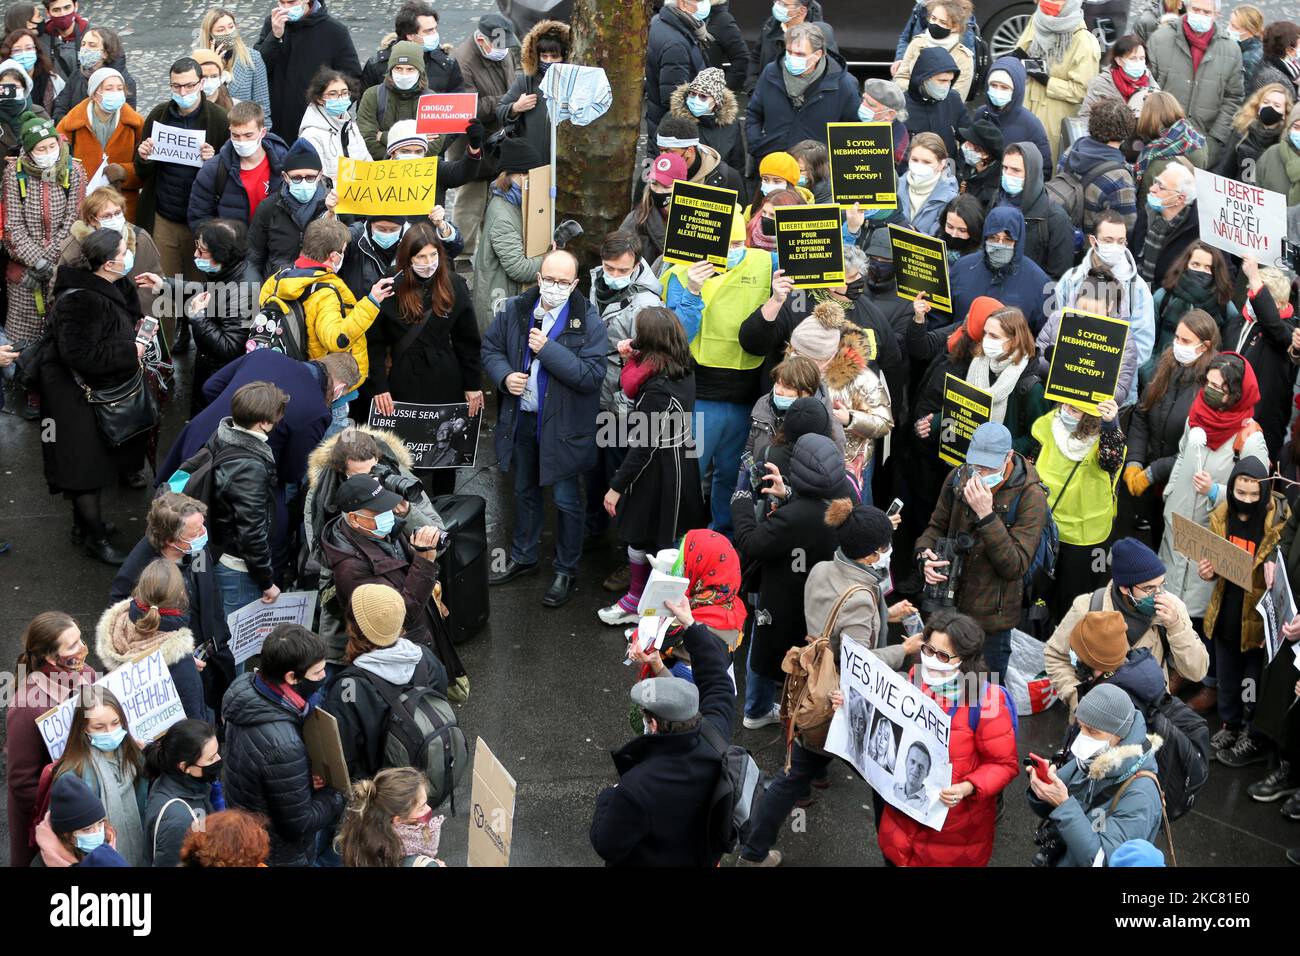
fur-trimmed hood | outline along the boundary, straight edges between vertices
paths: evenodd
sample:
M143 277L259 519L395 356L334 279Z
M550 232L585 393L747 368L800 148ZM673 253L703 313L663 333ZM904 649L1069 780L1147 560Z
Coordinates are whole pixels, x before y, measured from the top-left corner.
M146 635L140 633L129 618L129 609L132 599L127 598L109 607L102 615L96 627L96 651L108 672L142 656L161 650L166 664L170 667L194 652L195 646L193 634L190 628L184 627L175 630Z
M1143 740L1132 742L1125 742L1104 751L1091 761L1087 771L1087 777L1094 781L1100 781L1109 777L1119 777L1131 769L1133 764L1143 761L1150 764L1149 769L1155 770L1155 755L1163 744L1163 738L1156 734L1143 734Z
M739 114L739 106L734 94L730 89L723 89L721 101L716 104L714 115L715 124L720 127L736 124ZM671 114L684 118L697 119L686 106L686 99L690 85L689 82L678 86L671 95L669 104Z
M402 469L411 470L412 458L409 451L393 432L376 428L363 424L353 426L355 430L369 435L377 441L399 465ZM321 442L310 454L308 460L308 487L313 490L317 487L322 477L329 468L329 458L336 444L344 432L339 432Z
M566 52L566 61L572 50L571 29L568 24L555 20L544 20L537 23L522 40L520 59L522 71L527 75L534 77L538 75L540 63L536 47L537 42L544 36L551 35L561 42Z

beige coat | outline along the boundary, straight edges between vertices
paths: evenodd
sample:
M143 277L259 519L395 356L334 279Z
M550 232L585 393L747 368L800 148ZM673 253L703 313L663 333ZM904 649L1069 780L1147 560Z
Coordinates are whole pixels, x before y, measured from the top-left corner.
M1081 24L1073 36L1067 54L1060 62L1049 68L1049 82L1045 85L1031 79L1027 80L1024 106L1042 121L1052 152L1052 168L1055 169L1060 153L1061 129L1063 121L1078 114L1090 84L1099 72L1100 50L1098 39ZM1016 46L1020 49L1028 50L1035 33L1032 17Z
M953 58L960 72L953 86L964 101L968 98L976 71L973 54L961 41L958 34L956 44L946 50ZM910 41L894 80L905 92L909 86L912 69L921 51L930 47L940 47L944 45L937 42L926 32L915 37Z

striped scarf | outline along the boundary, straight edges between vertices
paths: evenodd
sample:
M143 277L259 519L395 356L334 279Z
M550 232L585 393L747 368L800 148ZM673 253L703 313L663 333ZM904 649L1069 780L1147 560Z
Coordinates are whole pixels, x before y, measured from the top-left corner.
M1205 146L1207 139L1184 119L1180 119L1170 126L1162 136L1148 143L1139 156L1135 170L1137 179L1141 179L1151 162L1158 159L1169 159L1188 154Z

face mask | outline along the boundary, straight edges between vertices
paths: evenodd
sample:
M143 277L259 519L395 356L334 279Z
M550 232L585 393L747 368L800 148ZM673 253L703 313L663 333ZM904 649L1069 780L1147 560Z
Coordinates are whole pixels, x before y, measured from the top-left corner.
M922 85L924 93L931 99L937 101L944 101L948 96L952 85L941 81L931 79L925 81Z
M305 678L300 680L296 684L292 685L295 692L305 700L308 700L316 694L324 683L324 679L316 680L310 680Z
M1147 203L1152 210L1159 212L1163 210L1165 205L1164 201L1161 197L1149 192L1147 198Z
M761 193L765 196L769 195L786 187L777 183L765 183L760 184Z
M374 519L376 527L372 533L374 537L385 537L392 531L395 521L395 514L390 510L375 515Z
M60 152L56 151L39 154L33 154L32 158L36 166L40 169L44 170L53 167L59 158Z
M1149 594L1140 599L1134 600L1132 593L1130 591L1128 598L1137 612L1144 616L1150 617L1154 615L1156 609L1155 594Z
M801 174L798 181L797 185L801 187L807 187L808 183L807 177Z
M37 61L37 53L33 50L12 54L12 58L30 75Z
M371 235L372 240L377 247L387 250L391 248L401 239L401 231L393 232L380 232L372 230Z
M202 90L205 95L209 97L215 96L221 86L221 77L206 78L202 83Z
M951 29L931 22L927 27L928 32L931 38L937 41L941 41L948 38L953 33Z
M419 73L411 74L398 74L394 73L392 76L394 86L399 90L405 91L413 88L419 79Z
M499 62L505 59L509 53L509 49L502 49L494 48L484 55L489 60L495 62Z
M217 780L221 774L222 761L219 759L212 764L199 768L201 772L201 780L207 783L211 783Z
M857 116L861 122L875 122L875 111L864 105L859 105Z
M727 258L727 265L728 269L733 269L738 267L743 261L745 257L746 251L743 246L738 248L729 248Z
M1062 409L1058 414L1062 424L1068 431L1072 432L1078 427L1081 422L1081 417Z
M927 185L937 177L939 171L925 163L918 161L913 161L909 163L909 177L913 183L923 186Z
M1172 353L1176 361L1180 364L1185 366L1191 364L1196 361L1199 355L1196 347L1183 345L1182 343L1174 342L1172 346Z
M304 8L302 4L297 4L286 11L288 21L295 22L301 19L304 14Z
M1126 251L1125 247L1110 244L1104 245L1099 244L1094 247L1094 251L1098 259L1104 264L1110 267L1114 267L1124 260Z
M546 73L553 64L550 62L541 62L539 65L539 77L544 77Z
M656 192L651 189L652 202L661 209L666 208L671 200L671 192Z
M1025 181L1023 177L1014 177L1004 172L1001 178L1001 185L1004 192L1010 196L1018 196L1023 190Z
M50 27L60 34L66 33L73 24L76 17L76 12L55 16L49 17L47 22L49 23Z
M789 21L790 17L782 3L774 3L772 7L772 17L779 23L784 23Z
M1002 108L1009 104L1012 98L1012 92L995 89L990 87L987 91L987 99L997 108Z
M982 340L982 348L986 357L995 361L1004 355L1005 348L1001 340L994 339L986 335Z
M859 277L858 279L846 284L845 294L848 299L855 301L864 293L866 284L865 278Z
M785 68L791 75L796 76L802 75L808 68L808 56L798 56L787 53L785 56Z
M95 50L84 48L78 51L78 60L79 64L83 70L89 70L98 66L103 60L103 52L100 50Z
M959 664L953 662L943 663L933 658L923 656L921 661L922 667L922 679L927 686L938 687L946 685L958 676Z
M875 287L886 285L892 281L896 270L892 261L869 260L867 274L868 282Z
M602 277L606 288L612 291L621 291L627 288L630 284L632 278L631 274L619 277L613 277L602 273ZM729 250L728 261L730 267L730 252Z
M1083 765L1090 763L1093 758L1109 746L1107 741L1094 738L1080 732L1071 745L1070 750L1071 754Z
M982 476L981 481L990 489L994 489L1004 480L1004 473L1000 471L991 474Z
M120 727L115 730L104 733L93 733L89 735L91 745L102 752L112 752L116 750L125 738L127 733L124 728Z
M712 109L706 101L696 96L687 96L686 104L690 112L697 118L712 114Z
M325 110L331 116L336 118L342 116L348 112L351 105L351 101L350 97L344 97L325 101Z
M1208 288L1213 280L1213 275L1209 273L1188 270L1184 274L1190 284L1197 288Z
M113 229L119 232L119 234L126 235L126 220L124 214L119 214L112 217L100 218L100 228L106 228Z
M172 100L179 109L184 110L189 110L193 108L198 104L200 96L200 92L196 91L189 94L182 95L175 93L172 94Z
M1298 151L1300 151L1300 131L1292 130L1288 133L1288 138L1292 146Z
M1004 268L1012 262L1016 248L992 243L985 243L985 253L991 267L995 269Z
M118 91L113 92L105 92L102 97L100 104L101 109L110 113L114 113L121 109L125 102L125 93Z
M878 553L878 560L870 566L871 569L880 572L881 576L888 573L892 556L892 546L883 553Z
M760 229L763 236L773 237L776 235L776 226L774 218L761 217Z
M1186 18L1186 22L1188 26L1194 33L1203 34L1211 30L1214 24L1214 17L1200 14L1187 13Z
M1282 113L1270 106L1265 105L1259 110L1259 118L1262 124L1266 126L1271 126L1275 125L1281 121L1283 117Z
M1122 69L1125 74L1133 79L1139 79L1146 73L1146 64L1142 61L1137 61L1127 60L1122 62Z
M1226 407L1227 399L1227 392L1210 385L1206 385L1203 389L1203 396L1205 403L1213 409L1222 409Z
M208 534L206 530L198 537L187 542L188 546L187 554L196 554L202 551L205 547L208 541Z
M135 262L135 255L133 251L128 249L124 255L122 261L122 268L121 275L128 275L133 269Z
M1244 34L1230 27L1229 27L1227 31L1229 38L1235 42L1240 43L1245 38Z
M212 35L212 41L215 47L220 51L227 51L233 48L238 31L227 34L219 35Z
M239 141L231 140L232 147L236 154L242 158L248 158L254 155L262 145L260 138L249 141Z
M701 22L707 19L710 13L711 6L710 0L703 0L698 5L693 15L696 20Z
M976 167L981 164L984 160L983 154L969 145L964 143L961 147L963 157L968 165L972 167Z
M430 278L437 272L438 266L438 259L431 264L427 265L419 264L412 264L412 270L419 278L426 279Z
M88 853L92 852L104 844L105 840L105 829L102 824L98 830L90 834L77 834L74 839L78 849L84 853Z
M311 200L316 195L317 189L317 183L289 183L289 189L290 195L299 203L305 204Z
M569 299L570 289L566 286L556 287L548 285L541 285L540 300L548 311L556 309L563 305Z
M779 411L783 412L788 410L796 399L792 396L783 396L772 393L772 400L774 407Z
M434 51L439 49L440 45L440 34L436 32L431 35L427 35L423 37L423 46L426 51Z

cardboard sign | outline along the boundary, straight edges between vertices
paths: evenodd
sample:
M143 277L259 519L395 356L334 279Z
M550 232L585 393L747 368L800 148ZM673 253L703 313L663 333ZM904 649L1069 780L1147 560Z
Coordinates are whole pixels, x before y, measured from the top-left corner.
M668 211L663 257L665 262L690 265L702 261L709 261L720 269L725 269L737 202L737 192L733 190L680 181L674 184Z
M1202 559L1209 560L1214 567L1215 573L1249 592L1252 583L1254 558L1250 553L1180 514L1174 513L1174 550L1188 557L1194 566Z
M1065 402L1097 416L1097 403L1114 397L1126 346L1130 323L1122 320L1066 308L1061 318L1044 392L1044 399L1049 402Z
M858 202L863 210L897 208L897 189L892 122L870 123L827 123L827 131L831 192L836 203L849 208Z
M1274 553L1274 575L1273 586L1265 591L1255 608L1263 619L1265 636L1265 646L1268 660L1270 664L1286 641L1281 629L1296 617L1297 610L1287 575L1285 560L1280 548Z
M839 206L831 204L774 207L778 266L798 289L830 288L843 285L845 280L843 238Z
M922 690L850 637L841 636L840 673L844 705L837 710L828 731L826 750L848 760L882 798L897 810L933 829L942 830L948 810L938 795L953 782L949 752L951 720L947 712ZM995 693L992 698L1000 703L1005 699L1002 693Z
M302 731L304 741L311 763L311 773L324 779L329 786L347 795L351 790L350 779L341 743L341 739L336 718L318 707L313 707L303 722Z
M394 431L412 455L412 468L416 470L446 468L470 467L475 464L479 433L483 416L470 417L467 403L432 405L394 402L394 415L386 416L379 413L372 403L369 420L370 426Z
M169 727L185 718L184 709L161 651L157 650L141 659L128 663L104 676L92 686L110 690L122 706L126 717L127 729L138 742L146 743L162 735ZM59 705L36 718L36 724L52 760L59 760L66 746L73 716L87 688L80 688Z
M318 595L316 591L306 592L285 592L280 594L274 603L268 604L258 599L228 615L227 620L230 636L229 647L237 667L260 652L265 639L275 627L284 624L296 624L310 628L313 621Z
M339 199L335 214L415 216L427 216L436 204L438 158L434 157L415 160L360 161L347 157L340 157L336 187Z
M547 165L529 171L522 190L522 205L525 255L531 258L543 255L549 251L553 238L553 228L551 224L551 214L554 202L551 167Z
M1261 266L1282 266L1282 245L1287 236L1287 201L1283 194L1195 169L1200 239L1232 256L1255 258Z
M920 292L925 292L931 304L945 312L951 312L952 308L946 245L944 241L892 224L889 228L896 273L897 291L899 297L912 302Z
M148 159L153 162L163 162L196 167L202 167L204 161L201 157L201 151L206 139L206 129L187 129L174 127L155 122L150 136L154 143L154 150Z
M417 105L416 124L417 133L428 135L435 134L456 134L465 132L470 122L477 117L477 93L453 93L431 94L420 97Z
M476 743L471 798L468 847L468 865L472 867L507 867L509 862L512 839L516 782L480 737Z
M964 464L974 430L991 419L992 393L972 385L949 372L945 378L944 390L940 416L939 456L942 461L955 466Z

